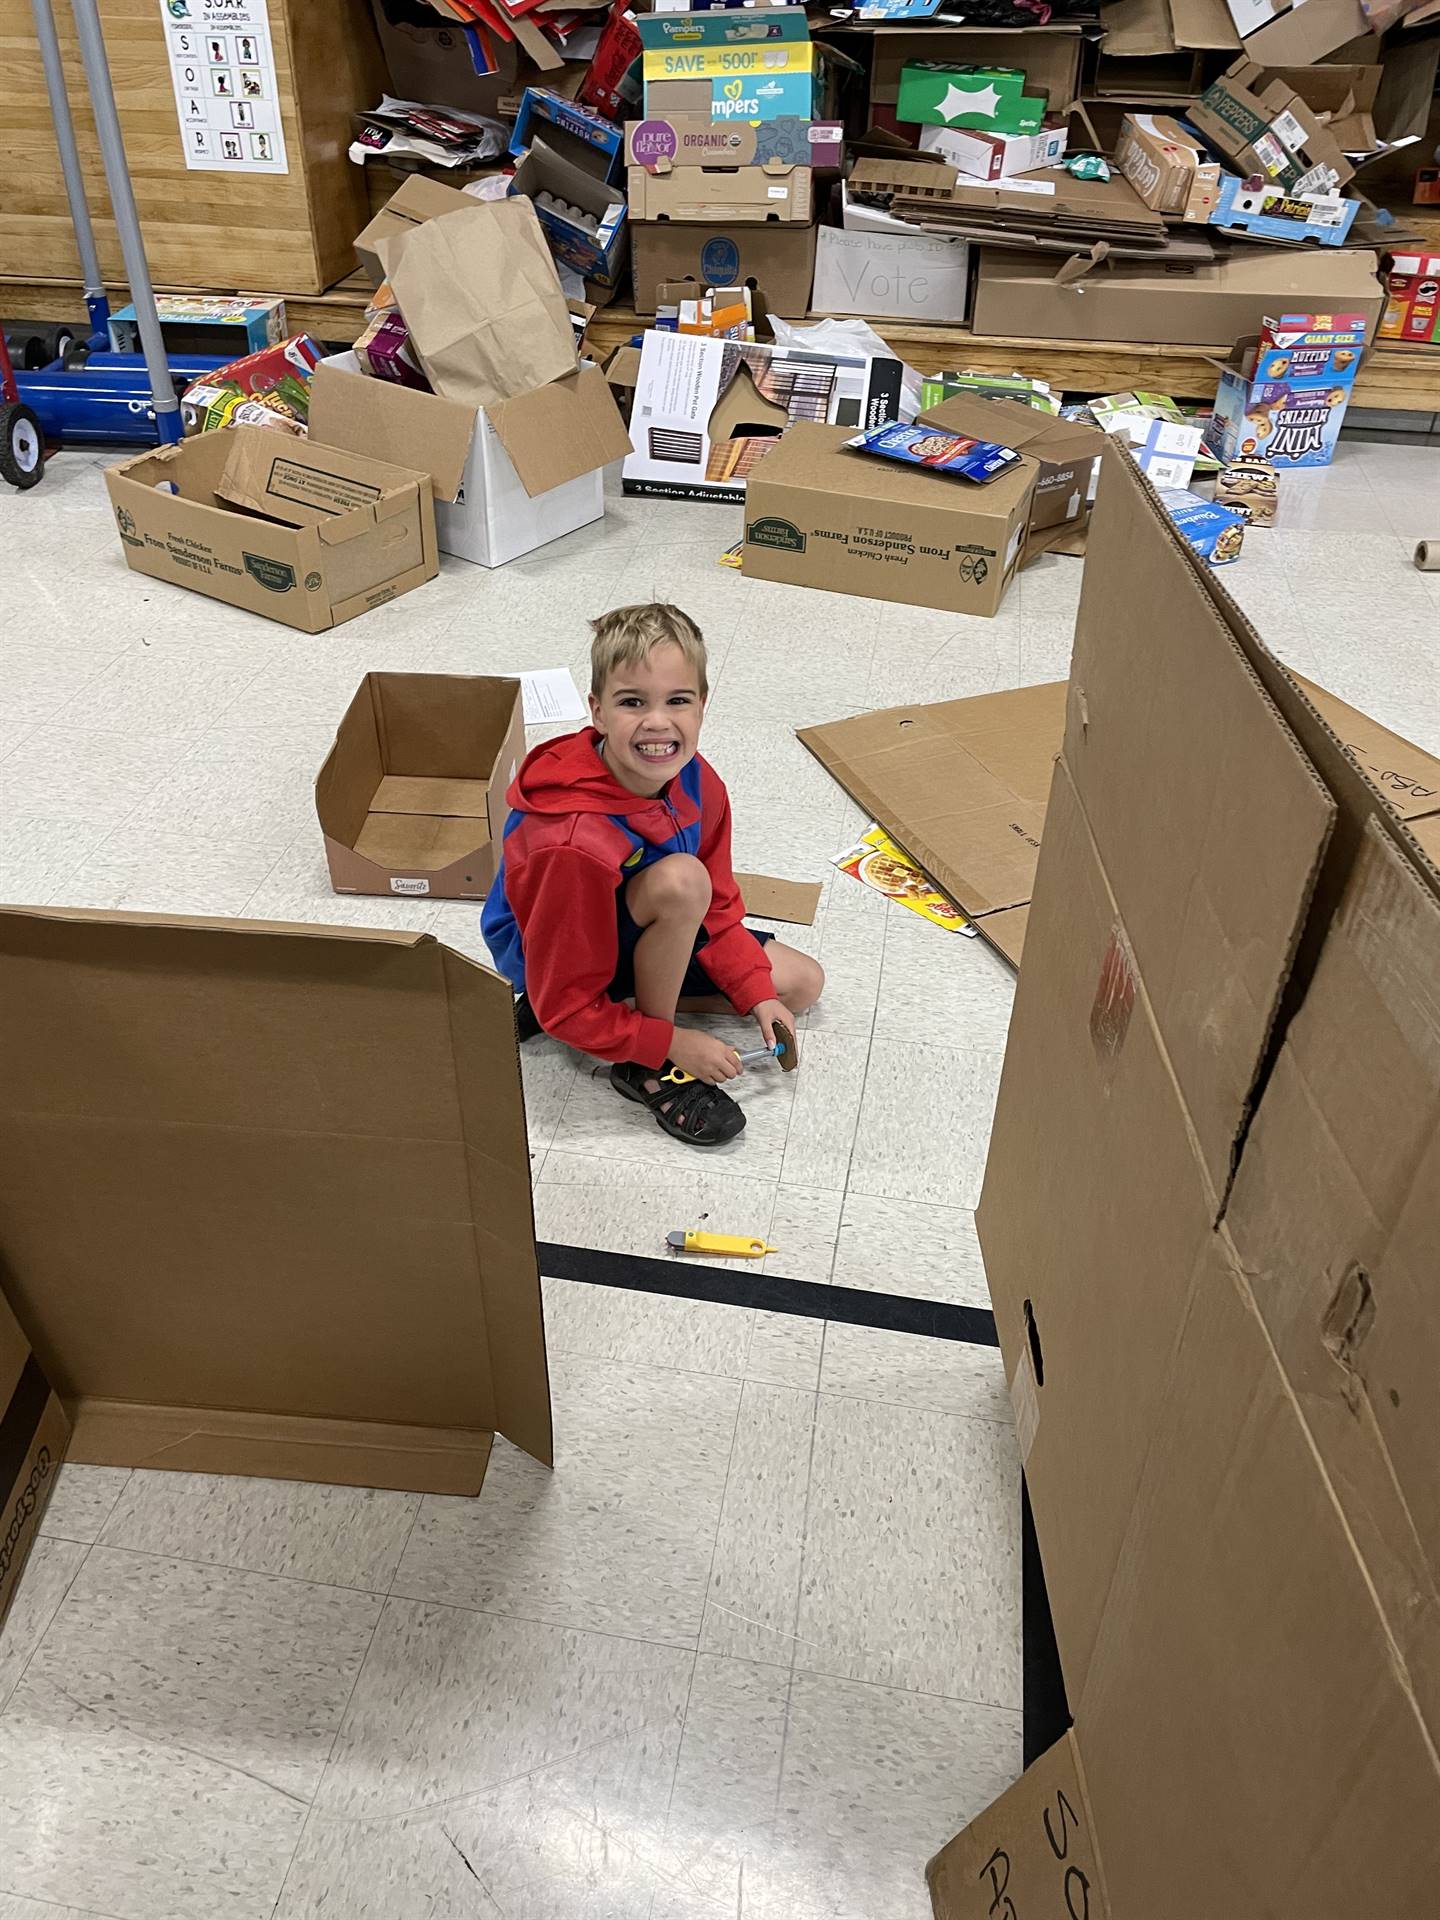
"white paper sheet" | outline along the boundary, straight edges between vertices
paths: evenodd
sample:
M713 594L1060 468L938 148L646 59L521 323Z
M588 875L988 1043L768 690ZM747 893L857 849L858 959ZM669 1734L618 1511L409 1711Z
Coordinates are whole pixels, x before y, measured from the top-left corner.
M528 726L583 719L587 716L587 708L568 669L556 668L523 672L517 676L521 680L524 723Z

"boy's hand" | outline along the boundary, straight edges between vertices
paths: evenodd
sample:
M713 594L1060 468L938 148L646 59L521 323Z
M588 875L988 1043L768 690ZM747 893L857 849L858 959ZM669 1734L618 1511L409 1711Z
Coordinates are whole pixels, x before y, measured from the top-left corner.
M793 1017L782 1002L777 999L769 999L756 1004L752 1011L752 1017L757 1021L767 1045L773 1049L777 1039L774 1027L777 1019L788 1027L792 1025Z
M674 1064L701 1081L716 1085L739 1075L743 1069L736 1050L713 1036L700 1030L675 1026L670 1048L670 1058Z

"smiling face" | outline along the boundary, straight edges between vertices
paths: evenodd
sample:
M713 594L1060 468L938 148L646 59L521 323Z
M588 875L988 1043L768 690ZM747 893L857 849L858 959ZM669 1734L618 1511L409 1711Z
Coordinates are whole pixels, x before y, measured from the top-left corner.
M696 675L679 646L670 641L655 645L644 659L620 664L609 676L601 697L590 696L592 723L605 738L605 762L616 779L631 791L648 797L658 794L696 754L704 706Z

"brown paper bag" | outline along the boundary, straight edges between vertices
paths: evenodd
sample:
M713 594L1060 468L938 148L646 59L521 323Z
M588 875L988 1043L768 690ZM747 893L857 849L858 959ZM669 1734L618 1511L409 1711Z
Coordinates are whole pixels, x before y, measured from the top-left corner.
M576 369L578 362L567 304L531 202L516 196L499 202L482 202L423 222L411 231L380 242L377 250L423 367L436 393L475 408L518 396Z

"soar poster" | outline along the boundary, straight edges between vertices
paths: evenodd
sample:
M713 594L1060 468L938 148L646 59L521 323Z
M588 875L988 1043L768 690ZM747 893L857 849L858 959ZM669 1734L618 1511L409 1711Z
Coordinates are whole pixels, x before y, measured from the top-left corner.
M187 169L255 173L288 172L267 0L160 0L182 143Z

